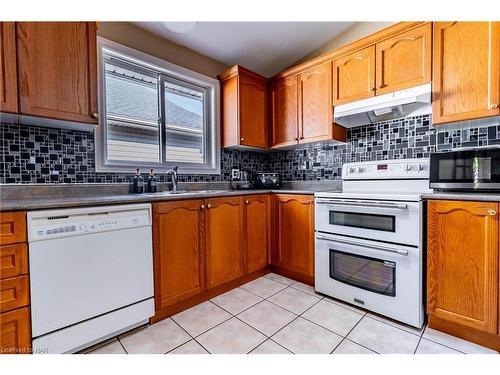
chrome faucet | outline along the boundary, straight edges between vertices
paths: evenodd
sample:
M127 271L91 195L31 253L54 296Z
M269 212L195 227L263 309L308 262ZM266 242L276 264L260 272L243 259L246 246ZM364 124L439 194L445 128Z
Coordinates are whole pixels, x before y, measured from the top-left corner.
M176 166L171 169L171 170L166 173L171 176L172 188L171 193L177 193L178 191L178 174L177 169L178 171L178 166Z

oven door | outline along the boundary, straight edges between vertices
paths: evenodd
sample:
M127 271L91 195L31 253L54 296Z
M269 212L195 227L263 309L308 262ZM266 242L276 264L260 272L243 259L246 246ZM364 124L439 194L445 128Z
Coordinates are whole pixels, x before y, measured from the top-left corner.
M402 243L416 246L420 246L421 236L421 202L381 201L327 198L316 198L315 221L317 231L396 243Z
M320 292L350 303L387 316L417 327L421 327L423 322L422 283L422 256L419 248L397 245L389 245L366 240L316 233L315 264L315 289Z

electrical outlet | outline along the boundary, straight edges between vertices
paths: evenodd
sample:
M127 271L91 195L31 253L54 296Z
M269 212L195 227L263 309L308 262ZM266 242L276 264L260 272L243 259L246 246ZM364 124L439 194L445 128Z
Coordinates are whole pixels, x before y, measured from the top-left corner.
M232 168L231 171L231 178L234 179L238 179L239 177L240 170L237 168Z

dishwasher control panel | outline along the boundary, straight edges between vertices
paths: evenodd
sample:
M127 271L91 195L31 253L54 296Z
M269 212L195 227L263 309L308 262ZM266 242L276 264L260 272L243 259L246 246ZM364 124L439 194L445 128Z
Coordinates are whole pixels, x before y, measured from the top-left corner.
M45 211L28 212L29 241L34 241L80 235L131 228L151 225L151 212L150 205L128 205L124 206L116 206L93 208Z

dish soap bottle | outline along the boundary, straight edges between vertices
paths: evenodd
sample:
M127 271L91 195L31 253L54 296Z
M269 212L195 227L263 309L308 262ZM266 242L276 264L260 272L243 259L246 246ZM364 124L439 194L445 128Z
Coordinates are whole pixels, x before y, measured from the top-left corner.
M139 194L143 193L144 189L144 182L143 178L140 174L140 172L139 167L136 171L136 173L133 178L133 193L138 194Z
M148 192L152 193L156 193L157 191L157 179L154 174L153 169L151 169L150 172L150 174L147 180L147 186Z

